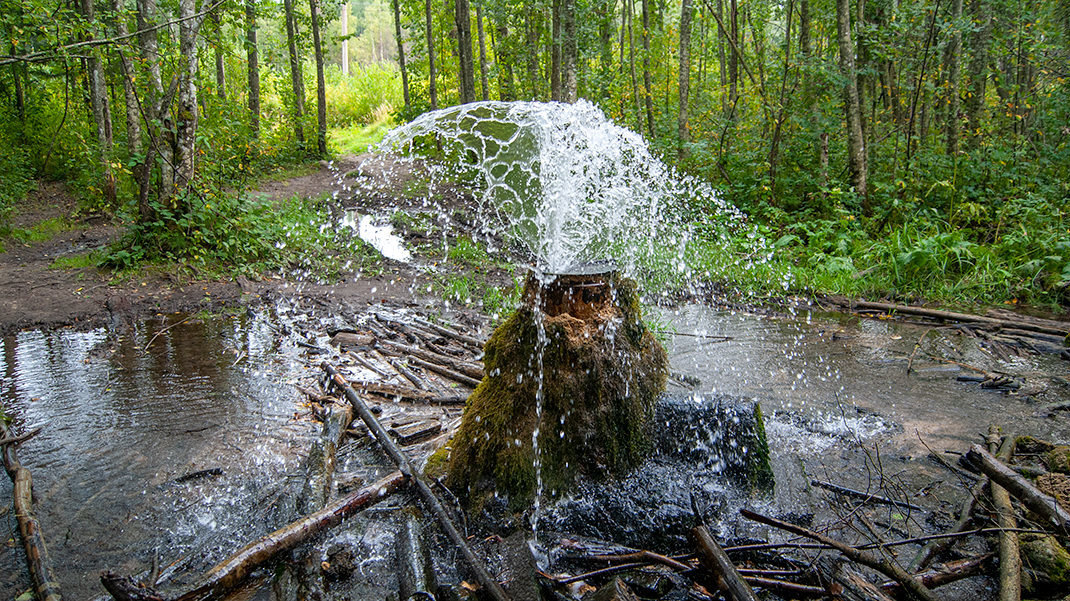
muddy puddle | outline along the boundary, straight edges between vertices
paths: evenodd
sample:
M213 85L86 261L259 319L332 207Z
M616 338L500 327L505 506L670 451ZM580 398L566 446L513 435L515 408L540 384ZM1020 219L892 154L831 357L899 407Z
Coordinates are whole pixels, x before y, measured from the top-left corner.
M189 577L245 543L291 519L278 500L301 474L299 465L317 429L295 386L318 378L318 358L296 342L309 337L293 327L291 312L275 311L208 317L168 316L142 322L124 331L28 331L2 340L0 400L19 433L43 425L42 433L18 448L19 459L33 472L38 512L62 589L71 598L90 599L102 593L97 577L104 568L132 575L147 569L154 558ZM929 451L964 450L995 422L1012 431L1059 441L1070 441L1070 419L1058 406L1070 401L1066 362L1033 355L999 361L972 339L950 332L927 336L917 352L913 348L927 327L841 315L799 312L789 317L764 317L695 305L664 312L661 322L676 378L670 393L710 393L759 399L762 405L778 483L771 499L754 501L777 512L818 512L823 493L809 486L812 477L865 491L888 479L914 503L952 506L962 492L953 475L924 458ZM0 597L16 598L30 587L10 505L11 481L0 477L0 521L5 543L0 550ZM391 578L400 525L387 520L357 533L336 534L339 543L354 542L366 561L366 579ZM968 369L930 357L1018 374L1023 385L1015 393L982 390L977 383L956 381ZM386 581L366 588L369 598L379 598L398 585ZM343 464L376 459L372 450L343 454ZM721 531L733 532L736 519L725 514Z

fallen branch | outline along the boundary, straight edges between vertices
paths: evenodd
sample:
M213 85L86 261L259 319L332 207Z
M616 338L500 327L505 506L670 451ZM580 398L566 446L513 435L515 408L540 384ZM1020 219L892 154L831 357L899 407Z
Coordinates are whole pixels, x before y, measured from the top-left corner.
M484 347L485 341L469 336L460 333L451 329L420 318L414 318L414 322L437 333L472 347L481 352Z
M322 531L340 523L347 517L385 498L408 483L408 478L399 471L332 503L323 509L290 524L247 545L211 569L205 576L199 586L177 597L174 601L192 601L214 597L232 589L243 581L253 570L282 552L291 549Z
M476 364L458 360L453 357L436 352L388 340L384 340L381 344L396 353L410 355L448 367L476 379L482 379L484 375L482 367Z
M22 540L35 595L38 601L62 601L59 585L53 574L40 524L33 511L32 488L32 479L30 471L21 465L15 452L15 444L7 443L1 446L4 466L13 483L13 503L20 536ZM14 439L19 438L12 434L5 420L0 417L0 435L4 439Z
M473 570L482 587L497 601L508 601L508 597L498 582L491 577L458 531L441 503L419 473L413 469L407 457L397 446L387 432L344 378L329 363L323 362L320 367L330 376L332 383L342 391L362 420L401 472L410 478L423 500L439 522L448 537L460 551Z
M601 560L613 562L633 562L656 563L664 565L680 572L684 572L692 570L693 566L673 558L647 550L641 550L636 552L620 555L603 556L595 555L590 558L594 560Z
M936 588L974 575L982 572L985 565L993 556L991 553L979 556L946 563L927 571L915 574L915 578L920 580L927 588ZM880 587L885 590L895 591L900 588L899 583L892 581L881 583Z
M1058 504L1054 498L1040 491L1023 477L1018 474L990 454L979 445L973 445L965 456L993 481L1000 485L1032 511L1064 533L1070 533L1070 514Z
M700 563L715 575L719 587L728 592L732 599L736 601L757 601L757 598L747 583L705 526L700 525L693 528L690 532L691 538L698 548Z
M861 499L866 502L874 502L880 504L886 504L918 511L924 511L924 508L916 505L868 493L813 479L812 478L811 484L831 491L843 495Z
M769 590L790 593L794 595L805 595L809 596L822 597L828 594L824 588L763 577L749 576L742 576L743 580L752 585Z
M431 371L472 388L477 387L481 381L443 366L429 362L414 356L410 356L408 360L415 365Z
M936 597L917 580L897 565L883 558L861 550L829 537L802 527L779 520L745 509L739 511L745 518L778 528L831 546L853 561L860 563L884 574L902 585L906 592L912 597L926 601L936 601Z
M879 302L855 301L850 304L852 308L877 310L892 313L908 314L948 321L975 323L1001 328L1008 327L1043 334L1064 337L1070 334L1070 327L1050 327L1023 321L976 315L911 306Z
M18 444L32 438L41 432L44 427L39 427L31 431L17 436L8 435L0 439L0 447L10 444Z

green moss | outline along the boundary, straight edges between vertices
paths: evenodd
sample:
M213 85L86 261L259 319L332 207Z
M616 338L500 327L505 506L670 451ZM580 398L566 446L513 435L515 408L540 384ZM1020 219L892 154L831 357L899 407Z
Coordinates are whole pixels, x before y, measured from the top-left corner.
M1044 456L1044 461L1048 468L1052 471L1066 474L1070 474L1070 446L1062 445L1057 445Z
M775 481L770 459L770 453L764 427L764 421L760 404L754 403L754 424L751 436L747 442L748 449L747 474L746 472L747 482L751 490L757 490L771 492Z
M469 499L469 507L478 509L492 494L507 498L510 510L524 510L535 497L536 477L533 433L537 424L544 490L551 498L567 491L579 476L598 478L620 474L641 462L650 446L645 430L655 402L664 387L668 369L666 353L640 320L634 283L622 282L616 288L621 309L583 321L568 314L546 317L524 305L496 329L485 347L485 378L469 398L461 426L453 441L448 480L454 491ZM536 350L540 339L538 319L542 319L545 344L541 382ZM541 395L541 417L536 414L537 395Z
M1021 549L1024 569L1023 584L1027 592L1036 593L1046 591L1064 591L1070 588L1070 555L1052 535L1022 534L1021 539Z

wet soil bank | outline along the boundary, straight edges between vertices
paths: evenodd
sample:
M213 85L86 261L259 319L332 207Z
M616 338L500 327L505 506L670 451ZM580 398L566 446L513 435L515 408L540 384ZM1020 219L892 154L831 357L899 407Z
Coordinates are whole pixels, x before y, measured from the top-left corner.
M0 336L35 328L52 329L68 327L84 330L104 326L113 327L157 314L217 311L227 307L272 303L285 298L303 297L319 304L356 307L377 303L403 305L413 302L427 286L426 276L408 265L386 261L382 274L328 284L292 281L267 273L259 280L222 281L144 270L135 277L119 278L114 273L90 267L71 268L57 267L56 261L104 249L122 233L122 225L102 216L78 216L76 201L62 183L42 182L20 207L11 225L26 229L48 220L63 220L72 226L42 242L24 242L9 237L5 242L6 252L0 253ZM264 184L255 194L267 202L297 195L311 198L343 192L342 175L358 167L357 157L344 157L335 162L322 164L315 172L292 179Z

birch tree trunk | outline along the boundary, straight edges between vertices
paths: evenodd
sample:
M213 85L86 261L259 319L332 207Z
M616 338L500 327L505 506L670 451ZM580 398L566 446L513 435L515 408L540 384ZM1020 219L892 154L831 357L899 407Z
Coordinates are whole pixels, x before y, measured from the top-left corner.
M435 111L438 107L437 90L436 81L437 77L435 59L435 52L434 37L432 17L432 4L431 0L425 0L425 25L427 45L429 69L429 98L431 109Z
M320 6L318 0L309 0L310 4L311 23L317 75L317 150L320 157L324 157L327 153L326 140L326 105L324 63L321 39L320 24Z
M179 9L181 20L179 27L179 47L181 56L178 93L178 107L176 125L175 181L177 186L183 189L189 187L195 174L195 145L198 120L198 104L196 82L198 60L197 29L195 0L179 0Z
M116 198L116 182L111 167L111 158L113 146L113 132L105 80L100 58L100 50L90 47L86 63L92 114L95 122L99 147L99 157L103 174L102 194L108 205L113 205ZM82 0L80 5L83 18L92 30L95 23L95 17L93 0ZM89 40L93 39L94 33L89 33Z
M392 0L392 7L394 15L395 35L395 40L397 45L399 66L402 79L403 95L406 115L410 113L411 107L410 93L406 63L399 4L399 0Z
M341 7L340 20L342 40L341 47L341 70L343 75L349 75L349 41L348 37L349 33L348 29L349 3L344 1Z
M851 36L850 13L850 0L837 0L837 24L840 61L840 69L846 81L844 92L847 128L848 156L848 165L851 182L856 194L862 199L863 210L867 215L871 212L867 196L867 169L863 133L861 127L861 111L858 92L854 48Z

